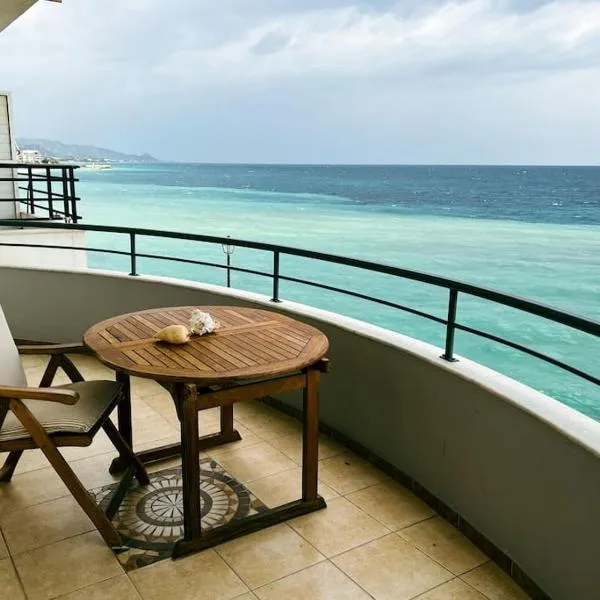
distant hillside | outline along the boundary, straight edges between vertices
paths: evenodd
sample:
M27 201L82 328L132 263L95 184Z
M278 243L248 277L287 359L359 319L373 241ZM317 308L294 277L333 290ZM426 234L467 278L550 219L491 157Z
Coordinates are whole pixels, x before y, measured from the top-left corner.
M122 153L108 149L87 145L82 145L64 144L58 141L53 140L30 138L17 138L17 144L20 149L26 149L37 150L46 158L55 158L82 161L134 162L139 163L157 162L157 159L148 154L139 155Z

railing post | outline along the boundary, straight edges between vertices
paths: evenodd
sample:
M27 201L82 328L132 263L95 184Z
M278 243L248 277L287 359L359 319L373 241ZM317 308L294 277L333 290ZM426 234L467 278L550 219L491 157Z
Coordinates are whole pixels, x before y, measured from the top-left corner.
M273 266L273 295L271 301L277 303L282 301L279 298L279 279L280 259L280 255L279 251L274 251L273 258L274 259Z
M62 182L63 206L64 215L63 216L65 222L68 223L69 221L69 193L67 175L67 167L60 167L60 170Z
M136 244L135 233L131 232L130 235L130 250L131 272L128 274L131 276L137 276L138 274L136 270Z
M441 358L450 362L455 362L458 360L453 357L454 345L454 340L456 319L458 292L456 289L449 289L449 298L448 311L446 335L445 347L445 351Z
M77 223L79 218L77 212L77 199L76 195L75 182L74 167L68 167L69 179L69 190L71 202L71 219L73 223Z
M34 214L35 212L34 200L33 187L33 175L31 166L27 166L28 186L27 192L28 204L28 214Z
M46 179L48 200L48 210L50 219L54 219L53 204L53 192L52 187L51 170L49 166L45 168L46 175Z

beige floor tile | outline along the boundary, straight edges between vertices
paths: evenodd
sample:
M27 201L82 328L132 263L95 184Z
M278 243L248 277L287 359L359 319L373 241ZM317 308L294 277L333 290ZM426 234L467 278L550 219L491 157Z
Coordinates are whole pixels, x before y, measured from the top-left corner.
M95 436L92 445L85 447L64 447L59 449L64 458L68 461L74 461L112 452L116 455L117 453L112 443L102 429Z
M246 400L248 401L239 402L235 404L235 414L241 418L250 416L254 416L258 413L263 412L268 412L269 408L268 406L258 400Z
M211 456L217 460L221 454L226 453L233 449L246 448L263 442L265 441L239 423L234 421L234 427L241 436L241 440L240 440L212 448L208 449L207 451Z
M10 512L52 500L69 494L68 490L51 466L46 468L15 475L10 482L0 484L0 514L5 515Z
M232 569L212 550L207 550L176 561L167 560L161 561L149 566L134 571L129 575L132 581L145 600L164 600L170 598L181 600L198 600L202 598L213 600L229 600L235 598L249 590Z
M70 462L70 465L86 489L90 489L117 482L121 480L121 475L114 476L109 473L109 468L112 461L117 455L116 451L108 453L96 455Z
M318 564L256 590L256 593L260 600L342 600L369 600L371 597L331 563L327 561Z
M486 598L473 588L459 579L455 579L419 596L414 600L486 600Z
M159 393L143 396L142 399L148 406L157 412L171 423L176 424L179 422L173 400L169 393L165 391Z
M9 513L5 515L0 514L0 524L7 544L13 556L30 550L90 531L94 528L93 524L74 499L70 495L61 498Z
M391 534L331 559L332 561L357 583L377 600L408 600L437 586L453 578L452 574L433 561L395 534Z
M78 354L68 354L69 357L82 374L86 380L115 380L115 371L104 365L95 358L91 356Z
M6 545L4 538L2 534L1 527L0 529L0 559L4 559L5 558L9 555L7 546Z
M298 464L302 464L302 434L299 432L297 433L269 438L269 443L275 447ZM321 460L344 453L346 449L322 434L319 438L319 460Z
M269 408L269 412L259 413L254 416L244 418L241 421L244 426L263 439L268 440L277 437L297 434L302 431L302 426L299 421L280 412Z
M158 447L169 444L178 443L180 442L180 435L179 431L173 431L168 437L152 440L142 443L135 444L135 451L138 452Z
M273 507L299 499L302 493L302 471L300 467L296 468L260 479L250 482L247 487L261 500L269 507ZM326 501L337 496L337 493L324 483L319 482L318 492Z
M49 359L49 355L39 354L24 354L20 355L21 363L24 369L29 369L34 368L43 369L47 363Z
M25 595L22 589L10 558L5 558L0 561L0 597L12 600L25 600Z
M464 581L479 591L490 600L527 600L529 597L518 585L495 564L490 562L471 571L461 576Z
M86 587L58 598L55 600L141 600L141 596L137 592L134 586L126 575L122 575Z
M25 369L25 375L28 386L33 387L38 387L42 379L45 370L45 366L38 367L30 367Z
M226 451L215 454L209 450L210 455L215 457L218 463L235 478L244 483L297 467L293 461L265 442L243 447L236 447Z
M384 524L393 531L416 523L436 515L433 510L408 490L395 482L391 481L369 487L347 495L348 499L368 514Z
M295 519L289 522L290 526L326 556L331 557L383 536L389 533L389 529L369 516L343 497L338 497L329 502L327 508Z
M145 378L131 377L130 379L131 383L132 393L137 395L141 397L148 395L156 394L164 391L164 388L154 380Z
M402 537L456 575L459 575L487 562L489 559L455 528L440 517L436 517L397 532Z
M261 420L273 419L279 416L283 416L287 417L287 415L257 400L240 402L235 404L234 413L236 419L245 425L250 424L259 425Z
M280 524L237 539L217 547L217 551L251 589L265 585L321 561L325 558L312 546L285 524Z
M366 487L389 480L384 474L353 454L349 453L345 453L321 461L319 466L321 479L328 485L341 494L347 494Z
M258 597L252 592L248 592L241 595L242 596L238 596L233 600L257 600Z
M132 433L133 439L133 447L137 450L140 444L160 439L169 437L173 435L179 435L180 431L179 427L173 423L171 423L154 410L148 409L149 411L142 414L132 414L133 429Z
M50 463L40 449L36 449L32 450L25 450L17 466L15 473L16 475L27 472L44 468L50 467ZM0 460L3 463L8 454L2 454Z
M97 532L91 532L52 544L18 555L14 559L19 575L23 583L29 600L47 600L122 574L122 570L116 558Z

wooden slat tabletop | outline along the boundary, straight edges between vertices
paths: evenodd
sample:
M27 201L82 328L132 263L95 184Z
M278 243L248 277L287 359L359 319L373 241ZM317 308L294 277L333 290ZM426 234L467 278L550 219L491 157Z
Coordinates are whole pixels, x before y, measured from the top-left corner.
M100 361L115 369L132 375L166 381L210 383L241 379L250 379L289 373L313 364L325 356L328 348L328 338L315 328L278 313L250 308L219 306L191 306L147 310L118 316L92 326L84 335L84 343L96 353ZM166 326L176 324L188 325L192 312L198 309L209 313L221 324L215 332L202 336L194 336L184 345L172 345L154 339L152 335Z

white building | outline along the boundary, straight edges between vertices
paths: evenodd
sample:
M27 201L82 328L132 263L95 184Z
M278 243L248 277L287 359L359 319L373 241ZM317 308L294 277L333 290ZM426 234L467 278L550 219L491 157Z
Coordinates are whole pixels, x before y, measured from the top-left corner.
M19 189L19 185L26 188L25 181L2 181L2 179L19 178L23 177L23 172L18 173L17 169L2 165L18 164L15 143L10 94L3 91L0 95L0 220L11 220L23 218L33 218L46 215L38 210L33 214L28 214L26 205L21 202L27 195L27 191ZM87 263L84 252L70 249L60 251L49 259L47 253L43 248L27 248L20 246L0 246L0 265L21 266L36 266L47 265L50 259L54 266L69 267L85 267ZM4 225L0 225L0 242L15 244L46 244L73 247L81 247L85 245L83 232L62 230L26 229ZM38 150L26 150L21 152L21 163L41 163L41 156ZM0 20L0 30L4 21Z
M38 164L42 162L42 156L39 150L31 149L19 149L17 152L17 158L18 162L22 163L33 164Z

